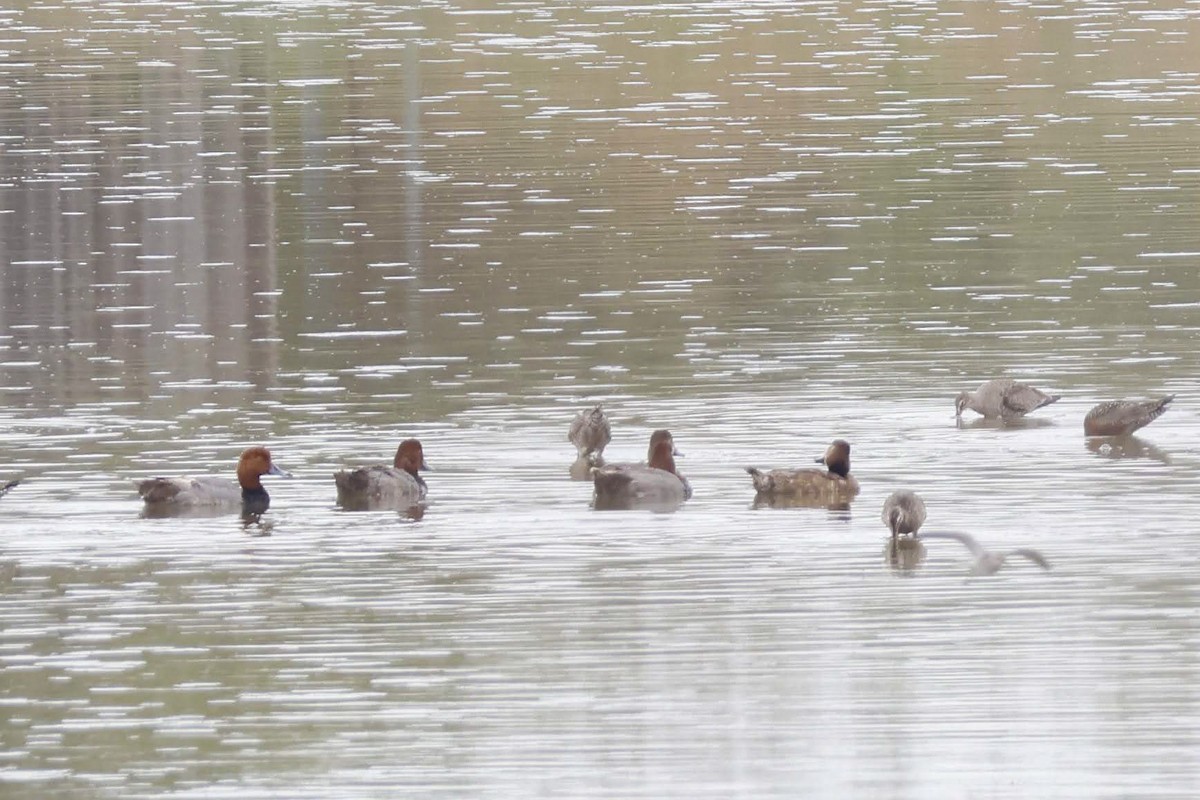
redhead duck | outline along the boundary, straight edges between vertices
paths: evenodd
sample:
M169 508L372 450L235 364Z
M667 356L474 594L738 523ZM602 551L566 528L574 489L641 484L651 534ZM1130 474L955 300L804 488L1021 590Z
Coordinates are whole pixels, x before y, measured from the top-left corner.
M598 468L593 473L596 509L648 508L654 510L672 510L691 497L691 488L686 479L677 473L674 458L676 453L672 437L668 431L655 431L656 438L648 464L614 464Z
M669 430L664 429L660 429L653 432L650 439L647 456L647 462L651 461L654 457L655 452L661 442L665 442L669 444L672 456L684 456L676 447L672 435Z
M430 469L424 459L422 445L418 439L408 439L401 442L396 453L393 466L375 465L334 473L334 478L337 489L337 502L344 507L356 510L405 507L414 505L426 497L426 484L417 471Z
M850 443L838 438L830 444L823 457L816 459L816 463L824 463L828 469L773 470L761 471L752 467L747 468L759 497L770 498L795 498L836 502L853 499L860 490L859 482L850 474Z
M908 490L899 490L892 493L885 501L882 512L882 521L889 527L893 542L901 535L910 535L915 538L926 519L926 511L924 501L915 493Z
M215 477L185 478L159 477L141 481L136 484L139 494L145 503L145 513L154 516L169 516L197 511L229 511L239 508L248 513L261 513L269 508L269 497L259 478L268 474L291 478L291 474L277 467L272 461L269 451L264 447L250 447L242 453L237 464L237 483Z
M576 446L579 459L599 463L604 449L611 440L611 426L600 405L587 411L581 411L571 423L568 434L568 440Z
M1085 436L1126 436L1147 425L1162 415L1174 398L1174 395L1145 401L1120 400L1100 403L1089 411L1084 420Z
M968 548L975 558L970 571L970 575L992 575L999 571L1010 556L1020 556L1047 570L1052 567L1039 551L1028 548L1019 548L1003 553L987 551L976 539L967 533L947 531L945 532L928 532L922 535L921 539L952 539L960 542Z
M973 392L961 392L956 399L956 417L961 417L964 410L968 408L988 418L1002 418L1009 419L1023 416L1032 411L1060 400L1061 395L1049 395L1031 386L1008 379L995 379L986 382Z

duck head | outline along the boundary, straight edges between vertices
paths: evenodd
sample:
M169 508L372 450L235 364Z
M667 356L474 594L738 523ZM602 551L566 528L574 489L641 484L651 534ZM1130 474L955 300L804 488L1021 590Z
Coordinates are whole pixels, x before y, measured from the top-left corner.
M262 491L261 475L268 474L291 478L292 475L273 464L270 453L265 447L257 446L246 449L239 458L237 469L238 482L243 490Z
M653 459L656 448L659 444L664 442L669 445L671 455L683 457L683 455L674 445L672 433L665 429L660 429L653 432L651 436L648 454L648 462Z
M422 444L416 439L408 439L401 442L394 458L394 467L406 471L419 481L423 482L418 475L418 470L429 470L430 468L424 460Z
M850 444L841 438L833 441L826 451L823 457L816 459L817 463L822 463L827 467L828 471L844 478L849 475L850 467Z
M674 446L668 435L668 438L659 440L651 445L650 457L648 463L650 467L664 470L676 475L676 467L674 459Z

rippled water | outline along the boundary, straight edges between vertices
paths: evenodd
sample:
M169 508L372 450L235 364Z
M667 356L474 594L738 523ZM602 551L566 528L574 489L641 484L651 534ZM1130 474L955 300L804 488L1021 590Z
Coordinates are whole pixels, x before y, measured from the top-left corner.
M242 3L116 4L90 1L0 12L0 430L1 478L25 480L0 502L0 795L11 796L229 797L1042 797L1189 796L1199 783L1194 501L1200 287L1197 11L1177 4L875 3L492 4ZM696 495L676 514L591 511L589 485L570 479L569 420L598 401L614 421L609 460L640 460L652 429L670 427ZM132 480L154 474L230 474L239 450L263 442L295 479L268 479L273 508L261 518L142 519ZM886 561L882 500L900 486L923 494L933 528L970 530L992 547L1037 546L1053 571L1018 562L992 578L969 578L966 549L933 539L918 569L896 570ZM862 492L848 510L756 508L745 466L806 466L835 436L849 439ZM339 511L330 474L347 465L387 460L406 436L420 436L433 469L423 516ZM953 421L953 395L1005 373L1064 396L1017 425ZM1098 399L1176 393L1171 411L1129 441L1084 440L1081 418Z

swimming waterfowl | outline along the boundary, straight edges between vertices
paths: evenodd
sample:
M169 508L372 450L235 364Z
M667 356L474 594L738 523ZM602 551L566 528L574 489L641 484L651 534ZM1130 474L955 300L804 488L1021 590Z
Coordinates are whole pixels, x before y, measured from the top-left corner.
M648 464L612 464L594 469L593 476L595 493L594 504L596 509L647 508L659 510L672 510L691 496L691 488L686 479L677 473L674 459L675 451L673 440L668 431L655 431L656 438Z
M988 418L1010 418L1020 417L1032 411L1060 400L1061 395L1049 395L1031 386L1008 379L995 379L986 382L973 392L961 392L956 399L956 417L961 417L964 410L968 408Z
M1089 411L1084 420L1085 436L1126 436L1147 425L1163 414L1175 396L1171 395L1155 399L1142 401L1120 400L1102 402Z
M589 410L579 412L570 425L567 439L576 446L579 459L588 459L595 463L599 462L604 449L611 440L611 426L600 405Z
M892 493L885 501L881 515L883 523L889 527L893 541L897 540L901 535L910 535L915 538L926 519L926 509L923 500L914 492L907 490L899 490Z
M653 459L656 448L662 442L666 442L670 444L671 452L672 456L678 456L682 457L684 455L676 448L672 435L669 430L663 429L658 429L653 432L650 439L647 456L647 462Z
M1019 548L1003 553L992 552L987 550L970 534L960 532L946 531L944 532L928 532L921 535L921 539L951 539L963 543L970 551L975 558L970 571L970 575L992 575L1001 569L1009 557L1016 556L1024 557L1047 571L1051 566L1038 550L1027 548Z
M424 459L422 445L418 439L406 439L400 443L395 455L393 466L373 465L334 473L338 504L346 508L361 510L377 508L398 508L411 506L425 498L427 489L425 482L417 471L430 469Z
M8 482L1 487L0 488L0 496L6 494L21 483L21 479L17 479Z
M269 507L269 497L260 480L263 475L293 476L274 464L267 448L258 446L246 449L240 456L237 467L237 483L217 477L184 478L180 477L157 477L135 483L145 506L145 513L157 516L168 516L199 509L212 511L241 509L249 513L261 513Z
M765 471L752 467L746 468L752 479L756 492L760 495L775 497L803 497L832 499L851 499L858 494L860 487L858 482L850 473L850 445L846 440L836 439L830 445L823 456L815 462L826 464L826 470L808 468L796 470L777 469Z

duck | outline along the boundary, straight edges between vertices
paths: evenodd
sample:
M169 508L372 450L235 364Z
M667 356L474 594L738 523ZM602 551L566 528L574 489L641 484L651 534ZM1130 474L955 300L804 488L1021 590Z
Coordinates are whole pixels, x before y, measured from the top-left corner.
M609 509L648 508L655 510L674 510L692 495L690 484L677 472L674 457L677 453L670 431L660 430L653 433L649 460L647 464L622 463L603 466L593 470L594 506L597 510Z
M392 466L378 464L334 473L338 504L346 508L356 510L407 507L418 503L426 497L427 485L417 471L430 469L424 458L422 445L419 440L412 438L401 442L396 452Z
M960 418L964 410L969 408L987 418L999 418L1010 419L1020 417L1061 399L1061 395L1049 395L1031 386L1011 379L990 379L973 392L962 391L956 398L956 418Z
M824 463L826 470L809 468L795 470L779 469L763 471L753 467L746 467L758 495L772 497L800 497L835 500L853 499L861 489L859 483L850 473L850 456L851 446L846 440L836 439L831 443L822 457L815 459L816 463Z
M145 514L152 516L169 516L196 511L230 511L240 508L245 513L261 513L268 509L271 500L261 482L262 475L273 475L290 478L292 474L275 465L268 449L261 446L254 446L243 451L238 461L235 482L217 477L158 477L140 481L135 484L143 502Z
M2 486L0 486L0 498L16 487L21 483L21 479L14 479L16 480L9 481Z
M604 450L611 440L611 426L600 404L589 410L580 411L571 423L567 439L576 446L578 459L599 463Z
M1039 551L1029 548L1018 548L1002 553L987 551L972 535L962 532L950 531L922 533L922 539L949 539L959 541L969 549L974 558L969 574L975 576L993 575L1001 569L1010 557L1015 556L1023 557L1046 570L1052 569L1049 562Z
M1126 400L1115 400L1103 402L1092 408L1084 418L1084 428L1085 436L1127 436L1151 423L1165 412L1168 405L1174 400L1174 395L1142 401Z
M891 493L885 501L881 516L883 523L890 529L892 542L904 535L916 538L920 528L926 520L926 507L921 497L911 490L898 490Z
M666 442L670 445L671 455L678 457L682 457L683 453L679 451L674 442L673 436L669 430L663 429L658 429L653 432L650 438L647 456L647 463L654 458L654 454L660 443Z

